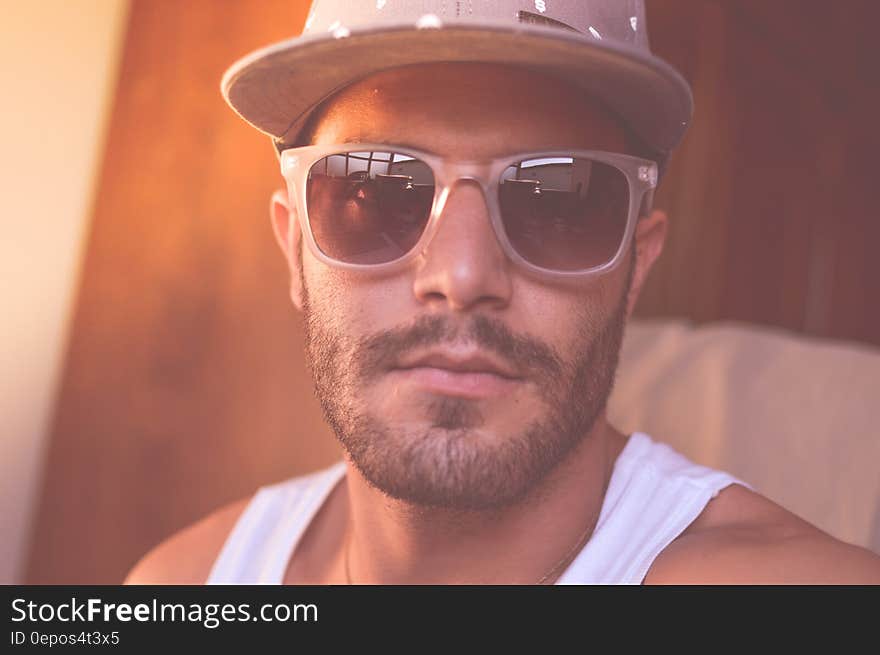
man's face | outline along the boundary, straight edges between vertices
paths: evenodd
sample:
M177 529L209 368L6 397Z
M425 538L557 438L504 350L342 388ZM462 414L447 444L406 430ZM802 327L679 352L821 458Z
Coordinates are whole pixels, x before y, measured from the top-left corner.
M624 324L632 303L627 301L633 262L631 252L616 270L597 278L572 282L550 282L533 277L506 258L494 234L480 186L466 179L453 186L434 238L405 271L372 276L325 266L303 247L295 219L291 230L276 208L275 228L293 270L292 296L304 313L308 358L324 413L352 462L368 482L392 497L422 505L461 509L499 508L521 500L589 434L602 414L612 386ZM404 144L459 160L476 160L534 149L572 148L630 152L624 130L603 108L564 84L531 72L493 65L441 64L382 72L349 87L325 105L314 128L315 144L362 142ZM408 360L443 349L473 349L490 355L517 375L500 386L501 393L459 394L425 386L398 368Z

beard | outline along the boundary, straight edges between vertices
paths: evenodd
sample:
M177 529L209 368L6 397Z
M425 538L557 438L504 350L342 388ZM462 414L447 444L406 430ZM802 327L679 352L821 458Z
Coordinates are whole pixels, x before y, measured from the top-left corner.
M567 360L540 339L513 333L501 320L475 313L464 322L447 315L423 315L410 324L360 338L351 338L328 309L312 304L300 265L307 361L314 377L315 392L326 420L354 466L371 486L395 499L420 507L453 510L498 510L524 501L557 466L588 436L604 409L613 386L626 319L626 301L633 273L632 257L624 293L612 312L599 320L589 306L582 309L573 353ZM368 390L410 350L453 343L468 343L492 352L529 376L545 410L529 418L516 433L498 434L481 428L484 420L479 404L471 399L438 395L424 405L426 422L403 424L363 400Z

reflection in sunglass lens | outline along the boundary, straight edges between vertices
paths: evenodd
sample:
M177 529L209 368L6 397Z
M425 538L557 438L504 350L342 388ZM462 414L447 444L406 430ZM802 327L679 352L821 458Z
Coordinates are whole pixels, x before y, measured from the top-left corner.
M331 258L352 264L379 264L394 261L411 250L425 229L433 203L435 187L434 177L430 167L419 159L393 152L350 152L327 156L315 163L309 171L306 189L306 208L309 224L319 249Z
M629 208L629 184L624 173L611 165L585 158L554 157L525 160L506 168L499 185L499 200L505 232L514 249L527 261L539 267L560 271L575 271L603 265L612 259L622 243L626 227Z

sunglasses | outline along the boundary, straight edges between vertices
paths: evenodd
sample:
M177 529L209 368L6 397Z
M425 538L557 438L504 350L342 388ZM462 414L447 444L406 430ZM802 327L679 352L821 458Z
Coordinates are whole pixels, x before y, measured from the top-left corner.
M326 264L356 271L385 271L404 266L425 248L436 231L453 184L463 179L476 181L482 187L492 225L501 248L512 261L535 274L549 278L590 276L610 271L621 260L631 240L638 217L649 211L657 181L657 163L623 154L589 150L559 150L526 152L484 161L455 161L427 152L386 144L357 143L337 145L315 145L287 149L280 153L281 168L291 199L297 202L303 235L313 255Z

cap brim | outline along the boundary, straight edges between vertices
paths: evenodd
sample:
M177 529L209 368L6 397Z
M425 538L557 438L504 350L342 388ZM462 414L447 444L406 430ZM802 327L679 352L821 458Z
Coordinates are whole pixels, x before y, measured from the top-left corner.
M313 108L340 89L369 74L384 69L429 62L494 62L542 70L564 77L602 101L650 146L666 153L679 143L692 116L693 102L690 87L680 74L663 60L619 42L604 41L557 28L534 25L516 27L506 23L445 23L440 28L417 29L411 23L353 30L341 39L326 33L295 38L258 50L235 63L224 75L220 88L229 105L248 123L279 141L296 134Z

